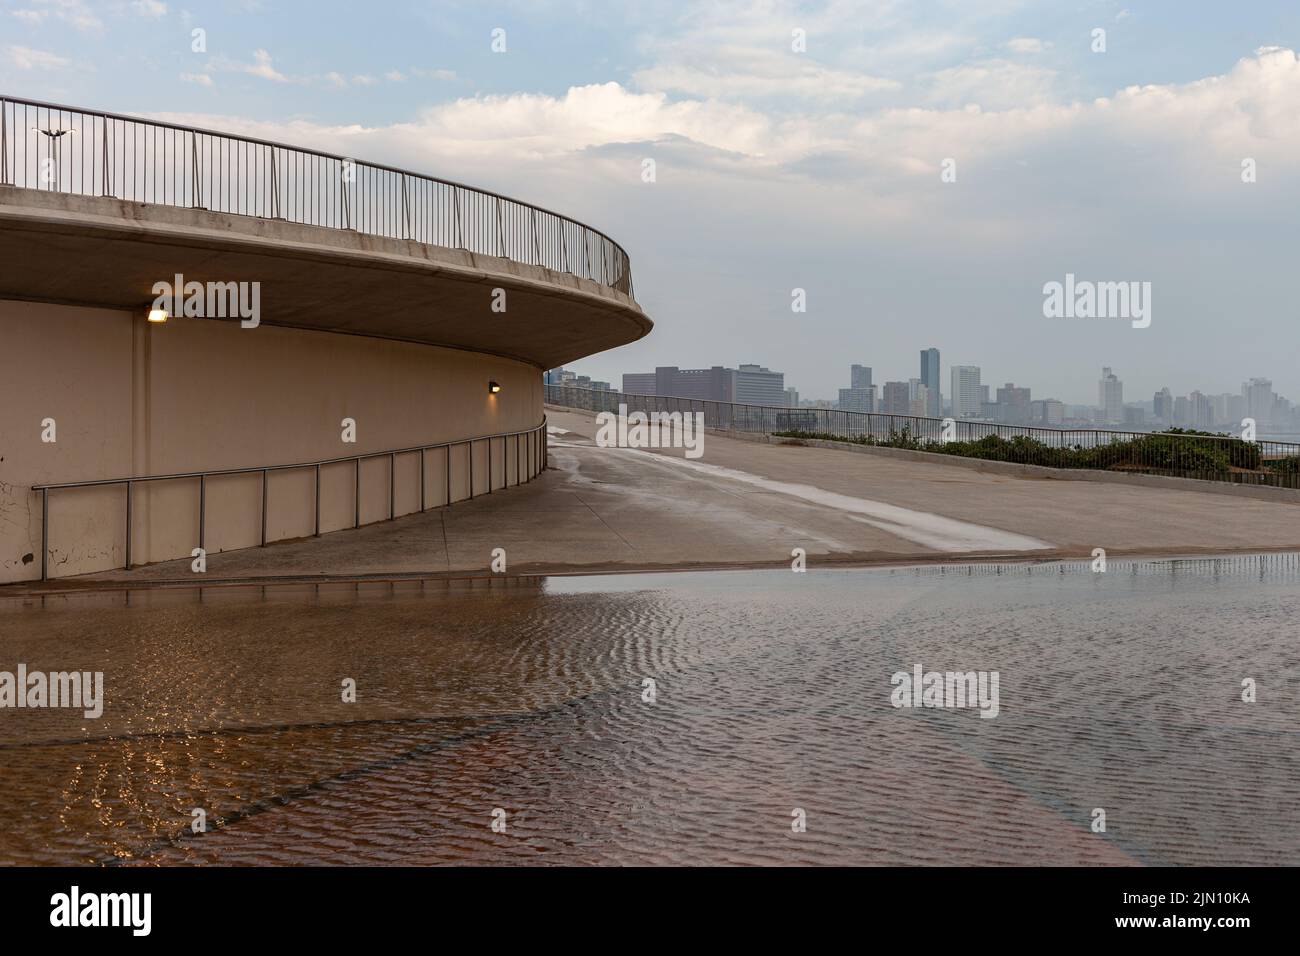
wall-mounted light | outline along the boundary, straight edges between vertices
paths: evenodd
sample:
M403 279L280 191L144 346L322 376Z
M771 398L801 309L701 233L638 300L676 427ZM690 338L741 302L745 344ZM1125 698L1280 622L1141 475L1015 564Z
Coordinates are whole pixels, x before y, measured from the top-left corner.
M488 386L489 393L494 394L501 392L501 386L495 381L489 381Z
M170 316L166 309L151 308L148 313L147 318L147 322L160 324L166 322Z

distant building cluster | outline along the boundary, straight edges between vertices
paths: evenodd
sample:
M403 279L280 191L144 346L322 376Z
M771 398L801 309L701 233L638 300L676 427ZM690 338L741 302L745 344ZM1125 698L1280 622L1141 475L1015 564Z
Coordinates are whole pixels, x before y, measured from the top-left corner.
M1290 434L1300 432L1300 410L1288 400L1274 392L1271 380L1257 377L1243 383L1240 394L1228 393L1208 395L1196 390L1185 396L1174 397L1167 386L1153 396L1150 412L1151 421L1154 425L1189 428L1201 430L1239 430L1244 419L1254 419L1259 430Z
M683 369L673 366L657 367L653 373L627 373L623 374L622 391L629 394L658 395L712 401L787 407L792 396L797 403L797 392L784 386L784 374L756 364L741 364L736 368L716 366L706 369Z
M940 389L940 350L928 347L921 351L917 378L874 383L872 366L850 364L847 387L837 388L837 400L801 399L798 390L784 384L784 374L754 363L694 370L662 365L651 372L627 373L622 376L622 391L629 394L654 395L792 408L827 409L917 417L965 419L1007 425L1049 427L1107 427L1143 431L1174 427L1219 431L1239 431L1245 418L1253 419L1260 433L1300 434L1300 408L1273 392L1271 380L1255 377L1242 384L1241 394L1208 395L1196 390L1187 396L1174 396L1166 386L1148 402L1125 402L1123 382L1111 367L1104 367L1098 380L1096 405L1072 405L1055 398L1033 398L1030 388L1007 382L993 390L982 382L979 365L950 365L947 396ZM545 382L609 390L610 386L562 368L546 372Z

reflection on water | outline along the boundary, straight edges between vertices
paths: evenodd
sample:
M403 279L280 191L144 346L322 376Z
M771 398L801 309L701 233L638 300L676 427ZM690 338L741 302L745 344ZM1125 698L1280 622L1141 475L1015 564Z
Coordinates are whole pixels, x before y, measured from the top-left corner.
M1296 649L1300 555L1112 563L1103 575L1082 564L942 566L878 570L711 572L460 582L373 583L103 592L0 599L0 670L104 670L107 702L100 721L69 711L0 709L0 863L139 861L162 863L1294 863L1300 853L1300 677ZM1000 716L984 721L971 710L894 710L889 675L919 663L927 669L1000 671ZM1106 809L1107 833L1090 832L1093 808ZM209 832L191 833L193 809L206 810ZM1258 702L1241 702L1242 679L1257 681ZM794 809L807 813L807 832L791 832ZM357 702L342 702L344 679L356 680ZM506 832L492 831L494 809L506 811ZM655 681L655 702L643 700L645 678Z

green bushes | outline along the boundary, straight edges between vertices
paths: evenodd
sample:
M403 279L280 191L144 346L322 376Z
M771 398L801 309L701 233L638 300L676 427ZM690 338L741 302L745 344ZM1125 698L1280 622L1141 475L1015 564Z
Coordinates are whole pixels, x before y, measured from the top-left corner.
M835 435L831 433L796 431L775 432L778 436L804 439L844 441L859 444L916 450L974 458L1062 468L1106 469L1225 478L1233 471L1257 471L1262 467L1259 446L1244 440L1176 429L1088 447L1079 444L1055 447L1029 436L1006 437L991 435L972 440L943 442L918 438L905 427L884 437ZM1267 463L1270 469L1281 474L1300 474L1300 458Z

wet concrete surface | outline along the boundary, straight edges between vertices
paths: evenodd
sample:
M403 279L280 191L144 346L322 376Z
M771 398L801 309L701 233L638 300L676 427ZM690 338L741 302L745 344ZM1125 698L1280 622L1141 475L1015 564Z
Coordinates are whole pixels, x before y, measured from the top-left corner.
M504 548L511 573L789 565L793 549L802 547L811 563L855 565L980 558L1087 558L1098 546L1113 554L1190 555L1300 549L1300 505L1193 492L993 475L929 462L900 461L816 448L759 444L707 435L702 458L686 461L682 450L645 450L595 447L596 422L587 415L551 411L551 469L534 482L428 512L321 537L209 555L205 579L352 577L358 575L428 575L489 572L493 549ZM107 582L194 581L189 559L65 580L54 586Z
M0 863L571 863L1284 864L1300 856L1300 670L1294 650L1298 554L1183 561L1112 561L1104 574L1084 563L951 565L865 570L766 571L92 591L0 597L0 668L103 670L106 685L103 717L50 708L0 711ZM895 709L890 676L918 664L927 669L999 671L999 715L985 720L973 709ZM1257 702L1241 701L1242 679L1258 681ZM191 830L194 809L206 812L207 832ZM1095 808L1106 810L1106 832L1092 832ZM342 701L343 680L356 681L356 702ZM806 815L806 833L790 829L796 812Z

